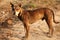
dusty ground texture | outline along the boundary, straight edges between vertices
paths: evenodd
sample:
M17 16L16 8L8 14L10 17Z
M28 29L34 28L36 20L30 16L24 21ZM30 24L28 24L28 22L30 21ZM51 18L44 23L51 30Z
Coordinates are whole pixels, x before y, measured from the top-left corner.
M0 35L0 40L22 40L22 37L25 36L25 32L24 27L22 22L20 21L19 20L16 16L12 15L12 11L9 3L12 2L14 4L16 4L21 3L23 8L25 8L27 10L32 10L36 8L46 7L52 9L54 12L55 16L55 20L60 22L60 4L60 0L37 0L39 1L35 0L12 0L14 1L10 0L0 0ZM45 21L44 19L44 21L40 20L38 20L38 21L30 25L30 30L29 34L30 32L29 39L27 40L60 40L60 23L59 24L55 24L53 23L54 30L54 34L52 38L48 38L46 35L46 31L47 33L48 31L49 30L47 25ZM5 21L10 18L11 18L12 20L12 25L9 24ZM3 21L3 24L1 24L2 23ZM29 9L29 7L30 7L30 8ZM10 23L11 23L11 22L10 21Z

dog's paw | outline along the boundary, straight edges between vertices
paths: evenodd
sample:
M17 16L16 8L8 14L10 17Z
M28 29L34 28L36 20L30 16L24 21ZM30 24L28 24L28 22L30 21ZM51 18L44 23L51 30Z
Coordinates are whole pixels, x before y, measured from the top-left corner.
M22 40L29 40L25 37L26 36L22 37Z
M51 38L52 38L52 35L51 34L47 34L48 37Z
M48 32L46 34L47 37L52 38L53 35Z

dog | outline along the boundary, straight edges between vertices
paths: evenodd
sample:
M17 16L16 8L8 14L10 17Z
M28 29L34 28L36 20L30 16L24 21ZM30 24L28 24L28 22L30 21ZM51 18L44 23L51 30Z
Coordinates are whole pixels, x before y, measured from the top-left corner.
M15 4L10 3L12 8L12 10L14 14L15 15L23 22L24 26L24 27L26 30L25 37L28 38L29 32L29 28L30 28L29 24L33 23L39 20L39 19L44 20L45 20L49 28L49 32L48 33L49 37L52 37L54 29L53 30L52 22L56 23L56 24L60 22L56 22L54 19L55 15L54 17L54 13L53 10L52 10L48 8L41 8L33 10L26 10L21 7L21 4L18 4L18 6L13 5Z

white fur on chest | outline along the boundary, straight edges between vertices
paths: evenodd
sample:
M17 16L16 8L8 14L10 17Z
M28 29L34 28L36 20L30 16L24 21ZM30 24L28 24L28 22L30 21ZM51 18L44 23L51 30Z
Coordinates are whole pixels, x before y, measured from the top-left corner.
M16 12L15 15L18 16L19 12Z

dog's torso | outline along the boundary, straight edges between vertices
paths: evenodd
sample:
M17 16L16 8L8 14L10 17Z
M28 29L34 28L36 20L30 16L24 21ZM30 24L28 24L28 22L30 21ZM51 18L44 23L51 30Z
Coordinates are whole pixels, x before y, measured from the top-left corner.
M52 13L50 12L50 9L47 9L47 8L40 8L40 9L36 9L36 10L25 10L23 11L22 15L17 18L20 18L21 20L26 20L26 19L29 20L29 23L33 23L36 22L36 21L41 19L41 20L47 17L46 16L50 17L50 15L51 15L52 18ZM51 14L49 15L49 14ZM21 18L22 18L22 19Z

